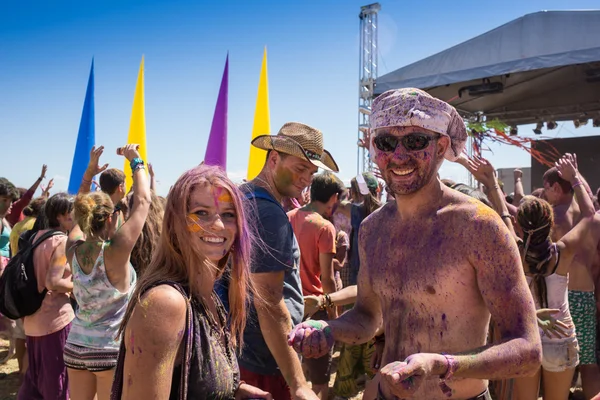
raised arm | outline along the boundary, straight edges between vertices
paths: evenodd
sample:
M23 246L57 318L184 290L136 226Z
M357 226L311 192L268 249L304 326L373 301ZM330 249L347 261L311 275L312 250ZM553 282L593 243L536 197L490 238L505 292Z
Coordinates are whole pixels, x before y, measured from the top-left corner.
M31 201L33 197L39 186L45 177L47 170L47 165L44 164L41 173L39 177L29 189L25 192L22 197L13 203L9 213L5 217L6 221L12 226L19 222L21 214L23 210Z
M139 163L140 157L137 149L138 145L130 144L125 146L123 154L132 165L133 175L133 188L132 186L133 205L129 213L129 217L112 237L107 256L116 265L124 265L128 269L127 265L131 252L141 233L150 208L151 197L149 185L143 162Z
M525 195L524 189L522 181L523 174L522 170L518 169L514 169L514 193L513 204L517 206L518 206Z
M79 189L79 193L90 193L93 178L104 171L108 168L108 163L101 166L99 164L100 157L104 150L104 146L99 146L97 149L95 145L90 152L90 160L87 168L83 176L81 184Z
M121 400L156 399L165 399L169 398L172 383L173 370L175 366L181 363L181 357L177 358L181 345L185 329L187 302L177 290L169 286L162 285L149 290L135 307L126 327L123 339L125 346L125 358L123 376L115 379L122 379L123 385Z
M589 191L589 187L584 181L577 168L577 164L576 155L574 155L567 153L555 164L560 176L571 183L577 203L579 207L582 217L589 217L594 215L595 211Z
M152 164L150 163L148 163L148 171L150 178L150 188L152 192L156 192L156 182L155 175Z

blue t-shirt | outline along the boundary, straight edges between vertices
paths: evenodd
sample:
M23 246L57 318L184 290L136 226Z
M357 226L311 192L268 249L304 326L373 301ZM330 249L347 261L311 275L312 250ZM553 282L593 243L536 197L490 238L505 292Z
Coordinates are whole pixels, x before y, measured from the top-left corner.
M304 304L299 273L300 257L299 247L289 220L283 208L265 189L245 183L241 188L248 200L256 203L248 208L256 212L251 218L255 219L258 233L266 248L256 248L253 256L251 268L253 273L284 272L283 297L294 326L302 322L304 310ZM249 309L246 327L244 333L244 347L238 361L241 367L257 374L266 375L273 375L280 374L279 368L264 339L261 331L256 310L252 304ZM222 286L219 291L222 297L226 296Z

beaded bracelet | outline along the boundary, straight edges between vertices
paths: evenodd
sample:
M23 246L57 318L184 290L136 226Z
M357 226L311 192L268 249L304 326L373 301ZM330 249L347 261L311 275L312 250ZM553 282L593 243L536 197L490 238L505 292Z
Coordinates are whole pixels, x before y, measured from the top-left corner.
M584 185L583 184L583 182L578 180L575 184L572 184L572 188L573 190L578 186Z

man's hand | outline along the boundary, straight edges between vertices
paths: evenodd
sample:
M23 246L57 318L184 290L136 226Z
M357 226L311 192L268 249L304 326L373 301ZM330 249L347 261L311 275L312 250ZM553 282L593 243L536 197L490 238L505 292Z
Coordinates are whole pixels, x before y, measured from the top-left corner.
M495 170L492 164L486 159L477 157L473 158L467 158L463 156L466 160L466 164L460 163L465 166L477 180L490 189L497 183Z
M153 168L151 163L148 163L148 173L151 178L154 178L155 174L154 173Z
M513 173L514 173L514 180L515 182L523 178L523 174L522 170L517 168L518 169L515 169Z
M108 163L101 166L99 164L100 157L104 150L104 146L99 146L97 149L94 145L90 153L90 160L84 176L87 175L89 181L93 177L103 172L107 169L109 165Z
M560 177L568 181L573 184L579 179L578 176L577 163L576 156L566 153L555 165L558 171Z
M536 311L538 325L542 330L544 335L549 338L557 338L555 339L565 338L569 336L568 334L569 326L561 321L554 318L553 315L560 313L560 309L541 309Z
M304 317L312 317L323 305L324 300L323 296L307 295L309 296L304 296Z
M369 151L371 143L371 137L370 128L368 131L363 134L363 138L361 140L359 137L357 145L360 147L364 148L368 151Z
M302 385L304 386L301 386L295 390L291 391L291 396L293 400L320 400L319 398L311 388L307 385Z
M418 390L426 379L435 376L440 376L445 372L444 367L446 363L445 357L438 354L420 353L409 356L404 362L395 362L387 365L381 369L380 373L381 377L380 382L380 386L382 391L388 398L390 394L400 398L408 398L413 396Z
M46 174L47 170L47 166L45 163L42 168L42 169L39 179L41 180L45 179Z
M298 325L291 331L288 337L288 344L293 347L295 351L307 358L318 358L327 354L333 346L335 342L331 329L326 321L319 321L309 320Z

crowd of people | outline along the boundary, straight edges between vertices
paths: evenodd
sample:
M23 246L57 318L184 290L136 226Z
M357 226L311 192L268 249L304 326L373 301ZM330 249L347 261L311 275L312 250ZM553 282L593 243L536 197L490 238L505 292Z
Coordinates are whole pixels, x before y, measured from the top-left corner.
M14 320L0 315L0 328L11 333L21 378L18 400L199 399L347 399L357 395L365 384L363 399L434 399L566 400L579 374L586 399L600 400L600 380L597 315L600 310L600 216L597 198L578 169L576 154L565 154L545 174L537 190L525 195L520 170L515 171L515 193L506 195L492 165L486 159L465 157L466 126L454 107L417 89L400 89L384 93L373 102L370 131L363 142L378 170L356 176L348 189L337 175L339 168L330 152L324 149L322 131L296 121L284 124L276 135L261 135L251 145L267 151L264 167L256 178L237 186L220 167L203 164L183 173L163 198L155 193L154 170L141 159L135 143L117 150L130 163L134 184L128 190L124 173L100 162L104 147L93 148L78 194L51 193L52 181L34 198L46 175L47 166L29 190L22 190L0 177L0 276L16 266L11 262L31 248L37 289L44 299L34 312ZM439 177L438 171L444 160L462 165L479 181L477 189ZM334 352L340 350L335 381L330 385ZM91 188L99 174L97 190Z

